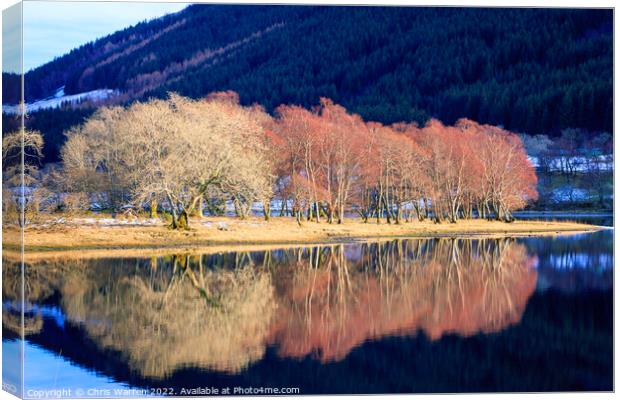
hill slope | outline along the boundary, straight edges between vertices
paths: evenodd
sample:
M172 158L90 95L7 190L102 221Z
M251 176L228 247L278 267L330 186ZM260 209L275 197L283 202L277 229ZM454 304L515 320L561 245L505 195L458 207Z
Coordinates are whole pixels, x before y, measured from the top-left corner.
M430 115L449 123L464 117L529 133L556 133L567 127L612 131L613 14L611 10L348 7L194 5L178 13L131 27L81 47L27 74L25 89L28 102L47 97L63 86L68 95L100 89L114 89L120 92L112 102L121 103L174 91L193 97L200 97L214 90L236 90L244 103L258 102L271 110L283 102L308 106L316 104L321 96L329 97L367 119L389 123L404 120L425 121ZM55 130L79 121L70 116L89 114L84 111L68 113L67 122L62 123L63 117L55 117ZM47 125L43 118L32 113L31 124Z

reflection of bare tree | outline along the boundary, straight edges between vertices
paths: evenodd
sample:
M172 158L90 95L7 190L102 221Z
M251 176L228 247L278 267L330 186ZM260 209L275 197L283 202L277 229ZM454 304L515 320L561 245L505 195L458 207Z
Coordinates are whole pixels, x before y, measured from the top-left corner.
M2 259L2 274L3 316L2 320L3 328L8 330L18 335L28 335L38 333L42 327L42 319L40 313L31 311L31 305L42 302L48 298L53 294L53 283L54 275L39 268L30 268L27 264L23 270L23 288L22 285L22 266L20 262ZM24 305L24 309L23 330L21 312ZM21 300L25 300L25 305Z
M65 308L72 318L87 321L85 325L90 334L104 347L119 350L128 356L131 366L145 376L162 377L182 366L197 366L225 371L237 371L263 356L266 335L275 310L272 288L269 275L249 267L238 269L204 269L201 256L196 260L190 260L188 256L172 258L172 268L157 268L148 275L138 274L109 282L104 286L84 286L81 291L66 299Z
M82 327L87 335L103 350L114 350L121 354L133 370L146 377L162 378L185 366L194 366L228 372L237 372L263 356L266 346L274 344L282 356L299 357L312 355L324 361L341 359L362 342L389 335L425 332L432 340L449 333L465 335L498 331L520 319L528 299L535 289L536 273L524 246L510 240L472 240L437 239L433 240L399 240L358 245L338 245L269 251L261 253L232 253L204 256L181 255L147 259L105 259L44 263L27 266L27 296L30 303L41 302L56 294L68 322ZM10 273L3 283L5 295L15 291ZM32 327L38 327L33 318Z
M53 294L53 284L54 274L40 268L31 268L26 264L23 271L24 283L23 289L26 301L32 303L40 303ZM22 265L18 262L3 259L2 266L2 272L3 276L2 285L3 297L6 301L17 302L21 302L22 296Z
M421 329L433 340L447 333L470 335L480 332L494 332L519 321L528 299L535 289L536 273L531 267L533 259L528 256L524 247L509 240L469 240L439 239L383 242L364 245L359 257L346 256L347 249L343 246L308 250L305 259L293 266L293 276L288 287L281 285L283 291L280 323L272 328L273 341L278 342L281 355L297 357L313 354L324 361L342 359L353 348L367 340L393 334L412 333Z
M18 336L27 335L39 332L42 327L42 320L40 315L28 313L24 314L23 325L21 312L22 304L22 290L32 296L34 291L34 296L41 298L46 289L38 285L32 286L38 280L27 279L25 287L22 289L22 272L20 263L2 259L2 294L3 298L2 327L12 333ZM27 274L26 278L31 278Z
M3 328L20 336L22 331L21 318L21 314L18 310L10 309L12 310L5 309L2 315L2 322ZM30 315L24 315L23 335L28 335L41 332L43 322L40 314Z
M133 369L145 377L162 378L183 366L196 366L231 372L237 371L263 356L268 328L275 311L275 305L270 275L258 271L250 265L242 268L205 268L202 257L175 256L162 259L133 260L134 266L126 260L117 260L115 264L92 261L88 268L76 268L56 283L56 287L60 292L63 311L69 320L84 327L89 336L102 348L121 352ZM30 270L49 271L55 267L48 265L36 265Z

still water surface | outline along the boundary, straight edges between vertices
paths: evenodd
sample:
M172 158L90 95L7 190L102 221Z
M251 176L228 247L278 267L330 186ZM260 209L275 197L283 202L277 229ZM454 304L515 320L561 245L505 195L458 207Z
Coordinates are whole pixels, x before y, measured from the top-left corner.
M27 292L25 358L25 396L34 397L42 389L72 389L72 395L110 397L139 394L115 389L147 389L147 394L191 394L182 389L239 387L298 388L300 394L331 393L465 392L494 391L613 390L613 230L589 234L541 238L393 240L378 242L208 255L185 254L148 258L109 258L89 260L50 260L26 265ZM16 346L15 318L19 311L17 266L3 262L3 344L5 351Z

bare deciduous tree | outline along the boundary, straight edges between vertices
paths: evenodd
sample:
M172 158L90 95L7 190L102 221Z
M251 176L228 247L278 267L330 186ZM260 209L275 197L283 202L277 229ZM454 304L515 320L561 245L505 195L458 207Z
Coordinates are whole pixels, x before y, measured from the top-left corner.
M172 215L172 228L187 228L191 214L202 205L202 198L218 193L234 203L240 216L246 216L253 202L270 198L270 164L266 158L264 135L259 109L240 106L236 98L228 96L213 96L204 100L192 100L172 94L165 100L154 100L144 103L136 103L127 108L103 108L84 124L68 132L68 140L62 152L65 169L70 181L89 190L107 192L112 204L117 207L120 202L130 202L139 205L156 201L164 203Z
M3 212L7 221L13 221L21 226L38 216L42 193L39 183L39 162L43 155L42 151L44 143L41 133L33 130L24 130L10 133L4 136L2 140L3 190Z

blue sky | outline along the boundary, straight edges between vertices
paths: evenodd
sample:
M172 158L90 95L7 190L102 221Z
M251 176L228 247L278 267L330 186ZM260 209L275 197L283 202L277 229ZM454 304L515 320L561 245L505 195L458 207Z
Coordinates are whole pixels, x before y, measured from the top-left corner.
M140 22L162 16L169 13L177 12L186 7L188 3L92 2L31 1L30 1L24 1L24 72L34 68L52 60L83 44Z

